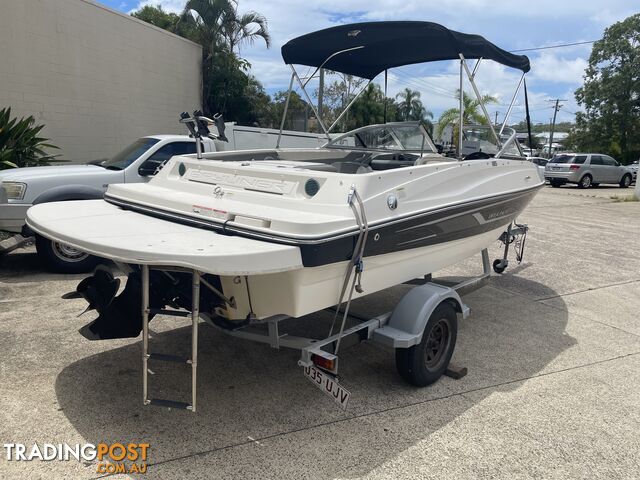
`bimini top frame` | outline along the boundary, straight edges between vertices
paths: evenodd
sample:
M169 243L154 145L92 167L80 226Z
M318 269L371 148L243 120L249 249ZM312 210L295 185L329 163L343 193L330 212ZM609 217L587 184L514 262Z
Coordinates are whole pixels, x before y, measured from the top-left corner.
M461 33L432 22L405 21L373 22L348 24L317 31L290 40L281 49L283 59L293 70L276 149L278 148L294 80L298 82L321 127L330 140L329 133L377 75L391 68L413 64L445 60L460 60L460 92L463 92L463 71L467 76L497 143L501 147L500 134L495 131L474 79L482 59L489 59L523 72L499 133L504 130L514 102L525 75L530 69L529 58L523 55L515 55L500 48L479 35ZM305 88L309 81L322 67L345 74L357 76L369 80L329 128L325 126ZM293 64L315 67L315 71L302 81ZM468 67L467 60L477 59L472 72ZM462 141L463 115L460 115L460 146ZM460 95L460 110L463 111L462 95Z

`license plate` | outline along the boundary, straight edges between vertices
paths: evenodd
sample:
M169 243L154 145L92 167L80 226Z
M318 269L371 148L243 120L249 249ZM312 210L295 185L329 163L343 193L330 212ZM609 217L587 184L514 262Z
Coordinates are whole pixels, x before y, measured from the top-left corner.
M350 396L350 392L340 385L336 378L329 374L315 367L311 366L312 367L304 367L304 376L315 385L323 392L327 395L344 410L346 410Z
M561 170L561 167L551 167L553 168L551 169L556 171Z

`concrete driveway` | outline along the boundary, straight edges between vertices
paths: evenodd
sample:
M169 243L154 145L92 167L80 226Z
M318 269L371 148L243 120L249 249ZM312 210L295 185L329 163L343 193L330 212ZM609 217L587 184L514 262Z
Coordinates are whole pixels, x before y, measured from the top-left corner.
M349 409L343 413L303 377L295 353L228 337L203 324L200 329L198 414L141 406L141 352L139 340L89 342L76 333L92 316L77 317L84 307L83 300L61 300L60 295L75 288L80 277L47 274L40 269L32 250L18 250L0 260L0 436L4 443L52 443L149 442L149 478L455 478L639 478L640 458L640 203L617 201L632 192L619 189L544 188L520 220L531 225L524 262L491 279L489 285L465 297L472 315L461 323L453 362L470 370L462 380L446 378L423 390L404 384L395 372L394 354L367 343L354 346L341 355L342 382L352 393ZM95 462L57 461L8 462L2 455L0 478L98 478ZM162 352L187 353L191 333L185 322L160 317L151 324L153 345ZM187 399L190 383L188 368L161 364L153 369L152 390L162 397ZM388 310L409 286L400 286L357 302L358 314ZM327 314L312 315L296 325L324 332L331 320ZM442 273L446 276L466 275L479 271L479 256ZM500 253L496 242L492 259Z

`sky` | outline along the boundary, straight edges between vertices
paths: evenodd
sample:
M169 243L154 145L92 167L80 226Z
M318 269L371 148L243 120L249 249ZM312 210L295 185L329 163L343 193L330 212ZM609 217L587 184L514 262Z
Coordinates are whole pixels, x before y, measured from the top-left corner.
M505 50L515 50L589 41L599 39L607 26L638 12L637 0L538 0L534 2L518 0L440 0L433 2L417 0L239 0L239 12L257 11L267 18L273 46L268 50L261 41L243 48L240 55L251 63L251 72L263 85L270 94L288 87L291 71L282 61L279 48L289 40L300 35L339 24L367 21L402 20L420 20L436 22L454 30L481 35ZM532 69L526 76L532 123L548 123L553 115L553 99L562 99L557 121L573 121L576 112L580 110L574 99L574 90L581 85L592 44L525 52L529 56ZM437 118L441 112L456 105L454 94L458 84L459 62L448 61L398 68L388 72L388 95L393 96L406 87L420 91L423 103ZM492 118L498 111L498 120L503 121L521 73L490 61L481 62L476 79L480 92L497 96L499 103L487 106ZM127 14L147 4L160 5L167 11L181 12L185 0L99 0L103 4ZM524 97L521 90L508 122L514 123L524 119ZM383 83L381 74L377 83ZM467 82L465 89L472 90Z

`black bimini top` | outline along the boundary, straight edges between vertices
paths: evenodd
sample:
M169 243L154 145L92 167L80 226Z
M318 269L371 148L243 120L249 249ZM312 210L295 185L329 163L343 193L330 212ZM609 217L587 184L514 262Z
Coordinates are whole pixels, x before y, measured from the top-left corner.
M390 21L347 24L313 32L290 40L281 49L283 58L286 64L296 64L314 67L321 67L371 80L384 70L405 65L428 62L459 59L460 53L467 59L490 59L506 66L521 70L526 73L531 69L528 56L512 54L498 47L479 35L467 34L451 30L433 22L409 21ZM346 52L338 53L348 49L353 49Z

